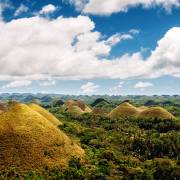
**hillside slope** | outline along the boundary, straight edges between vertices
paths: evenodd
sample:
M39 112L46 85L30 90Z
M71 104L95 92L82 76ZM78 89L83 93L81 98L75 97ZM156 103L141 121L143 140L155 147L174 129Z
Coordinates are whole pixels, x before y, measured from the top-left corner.
M38 172L42 172L46 168L50 169L55 167L58 168L66 167L71 156L75 155L76 156L81 157L84 155L84 151L75 143L67 136L61 131L54 126L51 122L40 114L24 104L15 103L17 104L12 105L8 111L0 114L0 160L0 171L9 169L11 167L17 167L21 174L27 173L28 171L33 170Z
M49 112L40 106L36 104L32 103L27 105L29 106L29 107L43 116L47 119L53 124L56 126L61 125L62 125L62 122L59 120Z

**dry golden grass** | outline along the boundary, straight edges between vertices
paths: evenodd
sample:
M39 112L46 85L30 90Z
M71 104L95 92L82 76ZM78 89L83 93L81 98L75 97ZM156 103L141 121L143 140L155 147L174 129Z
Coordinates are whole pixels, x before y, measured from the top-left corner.
M66 102L65 100L65 105L68 106L76 105L76 101L74 100L67 100Z
M34 103L30 103L32 104L28 104L29 107L39 113L47 119L56 126L61 125L62 125L62 122L59 120L49 112L40 106Z
M81 157L84 155L84 151L75 143L67 136L52 124L52 123L39 113L35 111L31 108L24 104L17 103L13 105L12 104L9 110L4 112L0 114L0 170L4 170L9 168L13 166L18 168L22 175L30 170L34 170L40 173L47 167L50 169L54 167L60 167L58 168L66 167L71 156L75 155L76 156Z
M138 107L139 112L141 112L148 109L148 107L144 106L140 106L142 107Z
M138 117L138 118L142 119L144 118L155 119L155 118L164 120L169 119L175 119L175 117L173 115L163 108L159 107L151 107L149 108L148 108L141 112L140 113Z
M68 112L79 115L86 113L91 113L92 111L90 107L89 107L83 102L79 100L69 100L65 102L66 110L66 112Z
M130 118L147 119L175 119L175 117L170 113L168 111L161 107L153 107L147 108L149 107L142 106L138 108L135 107L127 102L124 102L110 112L108 116L111 118Z
M73 114L80 115L84 113L84 111L79 107L75 105L70 105L72 106L68 106L66 112L68 112Z
M137 117L139 113L139 110L135 107L127 102L125 102L121 104L110 112L108 116L111 118L126 118Z
M84 111L84 113L91 113L92 111L92 109L88 106L86 104L86 107Z

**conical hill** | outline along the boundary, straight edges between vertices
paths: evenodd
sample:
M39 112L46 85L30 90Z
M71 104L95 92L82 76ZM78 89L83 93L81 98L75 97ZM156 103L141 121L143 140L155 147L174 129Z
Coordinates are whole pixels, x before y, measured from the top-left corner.
M110 112L109 115L109 117L114 118L128 118L137 117L139 113L138 109L129 103L127 102L125 102L121 104Z
M83 149L74 142L47 119L39 113L24 104L16 103L9 108L9 110L4 112L0 114L0 171L5 170L11 167L17 167L21 174L24 174L32 170L41 173L46 168L50 169L55 167L61 168L66 167L71 156L75 156L82 157L84 153Z
M92 111L90 107L88 106L83 102L79 100L69 100L65 102L66 112L67 112L79 115L86 113L91 113Z

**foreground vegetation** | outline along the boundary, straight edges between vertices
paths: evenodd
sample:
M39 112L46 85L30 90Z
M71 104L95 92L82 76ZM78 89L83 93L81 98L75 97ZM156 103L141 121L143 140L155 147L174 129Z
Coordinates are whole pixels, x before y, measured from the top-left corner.
M180 125L178 120L173 121L149 120L141 120L140 122L134 119L110 119L106 117L87 114L78 117L68 114L64 114L64 125L59 128L75 138L79 137L82 147L87 151L87 162L79 169L75 169L82 175L74 179L148 179L178 179L180 170L179 168L180 136Z

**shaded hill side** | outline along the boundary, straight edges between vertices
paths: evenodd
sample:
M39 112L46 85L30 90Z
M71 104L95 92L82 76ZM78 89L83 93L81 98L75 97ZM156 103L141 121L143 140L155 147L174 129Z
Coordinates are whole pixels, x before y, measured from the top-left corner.
M102 98L99 98L95 100L91 105L92 107L97 106L110 104L111 103L106 100Z
M13 166L18 168L21 173L22 174L26 173L31 170L34 170L38 172L42 172L46 168L50 169L56 167L61 168L66 167L71 156L75 155L76 156L81 157L84 155L84 151L66 135L58 129L48 120L40 114L32 109L26 105L17 103L17 104L13 106L6 112L0 113L0 171L7 169Z
M65 103L60 99L56 100L53 102L53 107L58 107L63 105Z
M59 120L49 112L40 106L36 104L32 103L27 105L29 106L29 107L39 113L47 119L56 126L61 125L62 125L62 122Z

